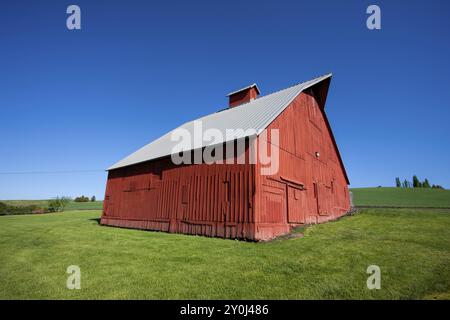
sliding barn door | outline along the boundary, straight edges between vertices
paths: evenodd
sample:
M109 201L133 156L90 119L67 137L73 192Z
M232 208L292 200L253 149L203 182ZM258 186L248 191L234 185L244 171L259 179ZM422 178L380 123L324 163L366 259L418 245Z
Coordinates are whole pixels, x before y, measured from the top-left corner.
M290 186L287 186L288 210L288 223L306 223L307 203L306 191L301 189Z

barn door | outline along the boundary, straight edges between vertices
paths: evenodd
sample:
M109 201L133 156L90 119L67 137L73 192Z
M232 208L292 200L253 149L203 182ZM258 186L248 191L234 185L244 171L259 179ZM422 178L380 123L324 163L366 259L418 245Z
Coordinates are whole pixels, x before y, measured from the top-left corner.
M182 186L180 191L181 193L180 197L181 203L180 209L177 212L177 219L178 221L187 220L188 218L189 195L190 189L190 184L185 182Z
M313 185L313 192L314 196L313 207L313 212L317 214L319 213L319 186L318 188L319 183L318 182L314 182Z
M317 209L317 213L320 215L328 215L330 211L330 199L331 195L330 188L323 184L324 183L315 182L314 185L314 192L316 203Z
M112 205L111 196L107 195L104 200L103 207L103 215L108 216L112 216L112 211L113 207Z
M329 200L329 197L325 189L326 171L327 171L326 165L319 160L315 159L312 164L313 164L313 176L314 200L315 198L313 211L317 214L322 214L327 211L327 204Z
M287 186L288 200L288 223L306 223L307 202L306 191L299 188L291 187L293 186Z

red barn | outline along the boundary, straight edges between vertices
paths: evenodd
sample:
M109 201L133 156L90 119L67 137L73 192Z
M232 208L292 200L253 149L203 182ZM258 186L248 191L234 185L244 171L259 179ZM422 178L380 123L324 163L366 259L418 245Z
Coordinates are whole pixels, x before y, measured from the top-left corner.
M350 210L349 181L324 109L332 74L327 75L260 97L259 90L255 84L229 94L229 107L225 109L185 124L150 143L109 168L101 225L105 225L227 238L266 240L287 232L294 226L319 223L338 218ZM196 136L199 125L204 132L215 133L215 139L196 139L193 144L179 148L179 138L184 134ZM205 150L210 150L209 156L215 156L216 162L206 161ZM173 161L183 156L190 160L181 162ZM261 150L266 150L266 157L260 156ZM234 134L229 136L227 130L233 130ZM227 152L219 152L222 146Z

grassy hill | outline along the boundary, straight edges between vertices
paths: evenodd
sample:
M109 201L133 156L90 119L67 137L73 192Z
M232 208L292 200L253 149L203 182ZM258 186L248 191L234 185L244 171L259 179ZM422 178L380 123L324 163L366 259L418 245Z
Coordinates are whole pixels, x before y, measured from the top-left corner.
M0 266L0 299L234 299L379 299L450 298L450 209L364 209L358 215L345 217L337 221L309 227L304 231L304 237L258 243L99 226L98 221L101 211L76 211L43 215L9 216L0 217L0 255L2 259ZM366 288L367 267L373 263L381 267L381 290L370 290ZM81 270L81 290L68 290L66 268L71 265L78 265Z
M103 201L87 202L78 202L70 201L65 210L67 211L72 210L98 210L102 209ZM9 205L16 206L24 206L35 205L41 207L48 207L48 200L0 200L0 201Z
M353 198L355 206L379 206L402 207L417 207L444 208L450 208L450 190L435 189L427 188L404 188L382 187L380 188L352 188Z

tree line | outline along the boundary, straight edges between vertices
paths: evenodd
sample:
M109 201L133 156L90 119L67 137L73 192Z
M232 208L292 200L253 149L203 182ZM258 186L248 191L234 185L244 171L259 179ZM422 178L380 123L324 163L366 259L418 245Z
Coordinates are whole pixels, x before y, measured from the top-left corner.
M404 179L402 182L399 177L396 177L396 187L401 188L429 188L444 189L442 186L433 184L431 185L428 179L426 178L422 181L420 181L418 177L414 174L411 181Z
M74 202L94 202L96 201L96 197L94 196L93 196L90 198L83 195L79 197L75 197Z

